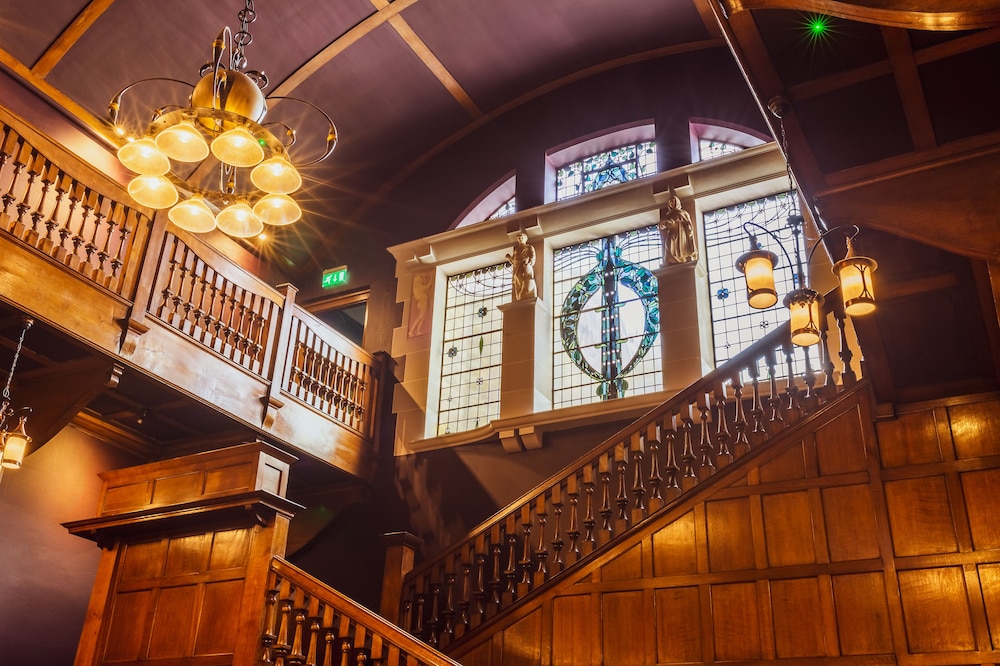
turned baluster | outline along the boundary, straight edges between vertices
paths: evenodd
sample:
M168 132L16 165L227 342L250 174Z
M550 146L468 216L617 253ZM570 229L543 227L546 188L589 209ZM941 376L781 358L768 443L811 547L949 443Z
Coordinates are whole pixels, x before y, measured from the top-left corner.
M86 229L93 207L90 188L79 185L82 190L80 197L81 218L79 225L72 234L72 253L75 258L80 259L79 254L80 248L86 246Z
M485 618L487 593L486 590L486 570L488 559L488 554L484 546L483 550L475 552L476 570L476 588L473 596L476 602L476 607L475 611L479 617L479 623L481 624Z
M699 456L698 472L700 479L704 479L715 473L715 464L713 460L714 448L710 436L710 429L711 401L710 394L706 392L702 401L697 404L697 408L700 414L700 433L698 450Z
M11 140L11 136L17 136L9 125L0 124L3 130L2 137L0 137L0 180L2 180L3 170L8 161L13 155L16 142Z
M517 545L516 515L512 514L507 518L506 525L507 555L507 565L504 571L504 577L506 584L505 591L512 596L512 600L517 599L517 572L518 568Z
M748 368L748 372L751 378L752 396L750 415L752 422L750 437L753 446L757 446L767 438L767 432L764 426L764 410L760 391L758 363L753 361Z
M470 612L472 593L472 570L476 555L475 542L469 545L468 559L461 562L461 574L460 593L458 605L459 613L459 621L467 630L471 621Z
M59 239L56 249L60 255L57 258L62 261L68 258L70 252L65 242L72 234L71 226L76 209L80 203L82 187L73 179L68 175L64 173L63 188L69 193L69 203L65 223L60 225L58 232Z
M563 571L565 567L565 563L562 556L562 550L564 545L564 541L562 537L561 524L563 510L562 493L562 486L561 482L557 482L552 490L552 502L554 518L554 531L551 543L554 552L553 565L556 573Z
M303 643L305 636L305 624L307 616L307 612L305 608L298 608L293 610L293 616L294 624L291 650L287 657L288 664L295 666L301 666L305 660L305 652Z
M424 619L426 603L426 594L422 591L415 594L415 601L413 634L417 637L423 640L427 638Z
M318 616L308 617L309 627L308 649L306 655L305 666L318 666L318 653L320 638L320 634L322 627L322 618Z
M578 487L578 477L576 472L572 472L567 478L567 494L570 504L570 514L567 534L570 540L568 552L573 554L574 561L578 561L580 556L580 549L579 540L581 533L579 526L578 515L579 494Z
M631 440L631 448L633 468L633 481L631 490L635 499L635 503L632 514L633 524L640 522L647 516L647 508L645 502L646 492L643 475L643 457L646 446L646 433L635 433Z
M583 468L583 473L584 489L586 496L585 516L583 522L585 533L583 541L590 544L589 549L592 553L596 540L594 529L596 522L593 503L593 497L595 489L594 472L592 463L587 463Z
M206 296L208 290L208 275L211 270L205 262L200 262L201 269L195 279L197 286L198 295L197 300L194 304L194 321L195 327L202 330L198 336L199 341L204 340L205 331L202 327L207 326L208 322L203 320L206 314L205 306Z
M692 410L694 406L689 403L685 411L688 413L680 415L682 426L682 450L680 459L682 472L681 485L682 490L686 492L696 485L698 480L696 470L696 465L697 459L694 450L692 435L693 425Z
M663 481L660 469L660 443L662 435L662 426L658 423L654 426L650 426L650 431L646 434L649 439L649 447L650 469L649 484L651 489L650 494L650 511L655 511L662 507L664 503L661 488ZM656 506L652 505L655 500Z
M768 370L769 392L768 405L770 408L770 415L767 426L769 433L773 434L783 429L784 425L781 409L781 398L777 386L777 377L775 352L772 348L765 353L765 362Z
M172 289L176 276L178 261L178 254L180 251L180 246L175 241L169 261L169 268L164 286L160 303L156 311L156 316L163 321L168 321L171 315L173 300L173 293Z
M536 574L534 582L535 586L542 584L548 577L548 565L547 563L549 555L546 542L546 532L547 516L546 501L544 493L536 498L535 507L535 511L538 523L537 546L535 550L535 558L537 562L536 569ZM556 490L553 491L554 494L558 492L558 484L556 484Z
M842 384L845 389L852 387L857 382L857 376L852 366L853 354L848 341L846 327L846 321L847 317L841 308L837 308L834 312L838 327L840 340L840 357L842 364L841 378Z
M411 588L411 598L407 598L402 601L401 616L401 622L400 626L405 630L409 632L413 632L413 608L414 604L412 598L413 593Z
M180 328L184 316L181 312L181 307L183 300L183 291L187 283L188 259L190 252L186 245L179 244L180 254L180 258L177 264L176 271L177 278L176 287L173 291L173 306L169 323L176 328Z
M322 666L334 666L334 645L337 640L337 633L331 628L324 629L324 654Z
M430 617L427 624L430 634L427 642L432 646L436 648L440 643L440 632L442 627L441 614L441 607L442 587L441 583L431 583L431 610Z
M802 414L802 407L799 401L798 394L798 388L796 384L793 359L793 346L789 341L785 341L782 346L787 370L786 396L787 402L786 401L785 417L789 424L793 424L798 421Z
M97 239L103 228L103 221L105 214L103 210L105 197L99 193L93 192L91 195L91 211L93 214L93 223L89 239L87 239L85 246L86 263L91 264L93 257L99 250Z
M611 486L613 451L606 454L602 454L598 457L599 471L599 475L601 480L602 498L601 508L599 512L602 518L602 531L607 533L609 539L614 537L614 527L611 520L612 513L611 502Z
M456 612L455 594L456 578L456 572L450 571L445 573L445 582L444 605L442 612L444 633L450 636L454 636L455 626L454 620ZM455 564L459 564L456 560Z
M808 414L817 408L818 398L815 391L816 378L812 367L811 352L812 347L804 347L801 349L804 359L804 382L806 386L805 394L802 400L803 406Z
M617 508L617 519L621 524L621 530L627 529L631 516L629 515L628 506L630 502L628 495L627 484L628 449L624 443L618 443L614 449L614 457L616 469L617 485L617 492L615 501Z
M733 448L734 457L739 458L751 450L751 443L748 438L748 425L743 398L743 386L738 370L731 379L731 385L733 389L735 410L734 419L734 428L736 432Z
M277 628L275 625L277 621L277 602L279 591L278 589L270 589L265 594L265 615L264 632L262 636L263 654L262 663L272 663L271 658L271 650L277 638Z
M501 568L502 568L503 548L503 537L499 530L499 526L493 526L491 543L492 553L492 574L489 583L492 601L495 607L495 611L499 612L502 606L503 582Z
M221 308L218 317L216 314L219 303L218 299L219 293L219 289L218 282L219 276L217 272L210 269L211 279L209 280L208 289L210 293L209 302L208 306L204 315L204 328L201 342L216 350L216 342L219 329L219 316L221 316Z
M677 434L676 429L676 414L669 415L670 426L664 428L662 441L665 453L664 469L665 471L665 480L664 487L672 497L671 499L679 493L681 489L679 481L679 475L680 469L677 463L676 451L675 447Z
M115 254L111 261L112 267L112 276L117 276L120 269L123 264L123 256L127 241L132 231L132 227L128 225L130 218L137 227L140 220L145 218L135 211L126 207L125 212L124 220L119 227L118 244Z
M835 365L833 361L833 356L831 352L829 336L829 317L826 313L822 313L820 319L820 327L821 337L820 346L821 362L824 378L824 383L821 391L823 400L826 401L833 399L837 392L835 373Z
M40 223L45 216L44 209L47 198L55 179L54 174L57 173L57 168L46 159L42 157L43 163L40 169L42 176L42 186L41 195L38 203L31 215L32 222L31 235L28 240L34 245L40 239L39 232Z
M716 464L721 468L729 464L734 459L729 445L732 439L728 423L726 384L719 380L714 387L715 409L717 422L716 427L716 435L717 449L715 453Z
M291 614L293 606L293 600L289 598L285 598L280 600L279 604L280 608L278 629L276 638L273 649L276 659L281 659L282 663L291 650L291 644L289 638Z
M58 219L61 206L67 192L65 188L64 175L60 169L54 165L52 167L53 172L52 179L53 185L55 186L56 196L53 208L45 222L46 233L44 238L42 239L45 251L50 253L55 244L55 236L54 231L59 226Z
M16 225L12 225L11 229L18 226L23 230L27 229L24 219L25 213L31 208L30 199L34 192L35 183L40 173L39 162L44 160L37 153L33 148L28 156L28 181L20 201L16 207L17 211ZM15 232L20 238L21 232Z
M23 138L17 135L13 135L9 138L15 143L3 152L18 156L15 159L13 171L7 191L2 197L3 207L3 214L9 218L8 209L17 198L14 191L20 180L20 175L27 165L25 152L30 153L30 146L26 146Z
M341 666L351 666L350 661L352 646L349 640L346 639L341 641Z

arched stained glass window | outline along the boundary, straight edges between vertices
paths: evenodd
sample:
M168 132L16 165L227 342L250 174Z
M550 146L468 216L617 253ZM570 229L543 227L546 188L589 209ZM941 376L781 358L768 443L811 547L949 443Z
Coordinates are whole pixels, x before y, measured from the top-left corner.
M734 144L716 140L701 138L699 141L699 156L701 161L712 159L735 153L744 150L744 146Z
M660 345L659 341L660 315L657 297L657 281L650 270L661 265L663 248L656 225L555 250L554 256L554 301L558 309L554 322L553 407L563 407L651 392L661 389Z
M512 215L517 211L516 206L516 198L512 196L497 208L494 212L489 215L487 219L496 219Z
M500 401L502 318L498 306L511 301L511 267L505 262L496 265L453 276L447 279L440 394L437 435L442 435L465 431L482 426L499 417Z
M556 174L556 200L561 200L657 173L655 142L647 141L617 147L610 150L595 154L557 169Z

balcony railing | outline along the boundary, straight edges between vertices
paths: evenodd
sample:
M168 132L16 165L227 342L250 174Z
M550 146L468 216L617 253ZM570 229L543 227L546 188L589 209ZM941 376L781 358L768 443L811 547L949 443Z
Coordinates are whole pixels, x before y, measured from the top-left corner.
M790 343L786 324L606 440L600 445L472 530L468 535L410 572L403 581L399 625L439 649L472 634L480 627L519 604L546 585L566 575L600 551L605 551L676 503L724 467L758 449L857 383L848 325L834 292L826 297L818 367L812 367L816 354L809 355Z
M172 234L146 210L132 206L125 189L20 120L0 110L0 252L21 252L16 261L4 259L11 272L10 291L0 296L59 328L93 345L97 351L114 356L243 421L277 442L285 442L360 476L369 475L380 367L377 360L295 304L295 289L288 285L276 289L250 274L198 237ZM60 293L79 306L75 313L53 301L52 293ZM47 291L32 285L45 283Z

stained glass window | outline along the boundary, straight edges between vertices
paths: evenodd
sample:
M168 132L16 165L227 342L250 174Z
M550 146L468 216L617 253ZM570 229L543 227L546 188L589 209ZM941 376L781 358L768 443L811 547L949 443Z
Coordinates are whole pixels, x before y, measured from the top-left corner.
M438 428L439 435L461 432L482 426L499 417L500 400L502 318L498 306L511 301L511 270L508 262L449 277L447 281Z
M495 219L511 215L516 212L516 198L512 196L512 197L499 206L494 212L489 215L487 219Z
M556 173L556 200L561 200L657 173L655 143L650 141L621 146L608 151L599 153L559 168Z
M656 225L555 250L554 255L554 302L557 308L554 325L553 407L563 407L652 392L661 389L660 315L657 297L657 282L651 270L662 264L662 245Z
M716 140L701 138L699 141L699 159L703 161L735 153L744 150L743 146Z
M744 277L735 266L738 257L750 249L747 233L742 226L749 221L758 224L778 235L787 250L792 254L794 243L786 227L788 214L797 209L797 192L790 191L704 213L705 246L714 340L716 366L720 365L788 320L788 310L782 305L781 298L794 288L795 277L786 257L776 240L769 235L752 228L762 249L773 251L779 258L779 264L775 271L775 285L780 298L776 305L764 310L753 310L748 304ZM760 377L766 377L766 371L762 365Z

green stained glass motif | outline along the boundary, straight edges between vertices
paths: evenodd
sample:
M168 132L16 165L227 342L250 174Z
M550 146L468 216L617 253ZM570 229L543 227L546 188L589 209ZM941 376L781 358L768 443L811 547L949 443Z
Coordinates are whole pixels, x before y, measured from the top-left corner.
M611 150L593 155L558 169L556 175L556 199L560 200L634 180L657 172L656 154L654 142L650 141L622 146Z
M699 159L703 161L712 159L735 153L744 150L743 146L715 140L707 139L699 139Z
M660 314L657 296L657 282L650 269L660 266L662 249L658 229L653 226L557 250L554 254L554 282L556 302L563 304L554 322L554 345L553 406L562 407L650 392L660 389Z
M507 262L449 277L447 281L442 362L437 434L442 435L465 431L482 426L499 417L501 364L502 318L498 306L511 301L511 270Z
M517 212L516 205L516 198L512 196L512 197L502 204L492 213L486 218L491 220L512 215Z

